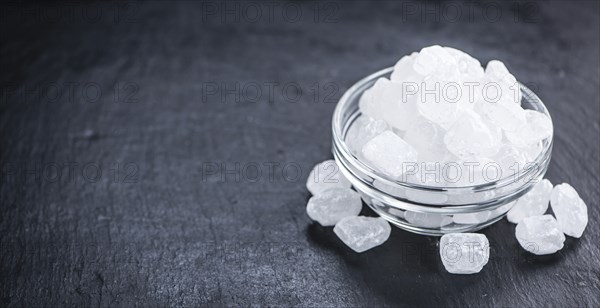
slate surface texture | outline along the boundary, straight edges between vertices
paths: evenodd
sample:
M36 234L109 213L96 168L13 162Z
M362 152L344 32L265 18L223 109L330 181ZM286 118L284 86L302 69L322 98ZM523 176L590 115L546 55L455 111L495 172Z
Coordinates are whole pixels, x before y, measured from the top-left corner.
M401 2L397 1L295 2L229 2L181 1L32 3L2 2L0 65L2 92L0 108L0 156L3 171L0 192L0 307L31 306L251 306L600 306L600 179L600 3L593 1ZM570 182L588 204L590 222L581 240L567 239L564 249L552 256L536 257L521 250L514 236L515 227L504 220L482 231L492 243L492 259L479 275L456 276L446 273L438 257L437 238L415 235L395 228L386 244L362 254L353 253L328 229L312 223L304 211L309 195L304 183L313 164L331 157L331 116L337 100L349 86L367 74L394 64L401 56L434 43L461 48L486 63L493 58L503 60L516 77L536 91L552 113L555 127L555 146L547 176L553 183Z

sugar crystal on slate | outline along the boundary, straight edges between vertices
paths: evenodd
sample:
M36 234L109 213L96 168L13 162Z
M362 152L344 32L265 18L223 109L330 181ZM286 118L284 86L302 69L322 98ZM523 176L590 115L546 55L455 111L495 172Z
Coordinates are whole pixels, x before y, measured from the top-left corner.
M388 239L391 232L391 228L388 222L382 218L356 216L354 217L348 217L343 219L336 224L334 228L334 233L349 247L356 252L360 253L380 245Z
M350 188L351 186L350 182L344 177L339 169L339 167L334 160L327 160L316 165L309 174L306 185L308 190L314 195L318 194L332 188Z
M442 262L447 271L454 274L471 274L480 272L487 263L489 259L489 242L486 236L482 234L472 233L450 233L442 236L440 240L439 249Z
M549 180L545 179L538 183L528 192L517 200L515 205L507 214L507 218L510 222L518 224L520 222L525 218L532 216L536 216L543 215L547 210L550 199L550 195L553 189L552 183Z
M581 236L587 225L588 219L587 207L584 201L580 198L578 194L572 186L566 183L562 183L553 188L551 195L551 206L556 218L560 230L567 235L578 238Z
M309 217L323 226L332 226L345 217L356 216L360 213L362 206L361 198L358 193L350 189L344 188L332 188L314 196L309 199L306 210Z
M537 255L542 255L551 254L563 248L565 237L563 233L559 228L557 221L552 215L543 215L541 216L534 216L523 219L517 226L515 231L516 237L520 245L526 250Z

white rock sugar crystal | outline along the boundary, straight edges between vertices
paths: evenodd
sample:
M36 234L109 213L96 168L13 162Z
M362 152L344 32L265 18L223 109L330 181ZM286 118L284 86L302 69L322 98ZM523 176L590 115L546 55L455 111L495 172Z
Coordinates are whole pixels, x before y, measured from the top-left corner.
M362 202L359 194L352 190L347 188L332 188L314 196L309 199L306 210L309 217L320 224L325 227L334 225L342 219L347 217L356 216L360 213L362 206Z
M316 165L309 174L306 185L311 194L316 195L329 189L334 188L350 188L351 186L350 182L344 177L335 161L336 160L327 160Z
M472 111L466 111L456 123L449 129L444 138L444 142L451 153L461 158L476 157L490 157L494 155L499 151L502 135L499 129L482 120L479 115Z
M441 77L446 78L456 77L459 73L459 69L457 61L447 50L438 45L435 45L423 48L416 57L412 68L418 73L424 76L435 74Z
M538 183L527 193L518 199L515 205L507 214L508 221L517 224L527 217L543 215L547 210L550 197L553 187L552 183L549 180L545 179Z
M449 273L456 274L471 274L480 272L484 266L488 263L489 257L489 242L486 236L482 234L472 233L450 233L442 236L440 240L440 255L443 265Z
M386 122L382 120L376 120L367 116L362 116L357 118L353 124L350 128L347 134L345 141L349 148L353 152L357 155L359 155L364 144L376 136L387 130L391 129Z
M349 247L356 252L360 253L382 244L389 238L391 231L391 227L387 221L382 218L367 217L361 216L357 216L355 217L348 217L343 219L336 224L334 228L334 233Z
M464 79L472 80L476 80L484 76L484 71L479 61L463 51L454 48L448 47L442 47L452 56L453 56L457 63L459 72Z
M551 120L545 115L539 112L532 110L525 110L526 123L517 130L515 131L506 131L505 134L508 140L509 140L516 146L523 147L537 143L542 140L552 136L553 132L553 126Z
M548 115L534 110L524 110L521 105L521 86L503 63L497 60L490 61L484 70L479 61L463 51L453 48L434 45L403 57L396 64L389 80L381 77L360 97L359 106L362 115L374 119L369 122L362 120L347 135L348 144L359 158L368 161L370 165L389 176L397 178L407 171L403 163L409 162L426 163L464 163L477 162L494 163L498 177L477 175L467 183L465 173L458 182L447 180L451 186L468 186L484 184L520 173L531 166L542 152L545 139L552 137L552 122ZM361 135L359 127L365 127L365 133ZM493 172L487 166L483 172Z
M573 237L580 238L587 225L588 221L587 207L584 201L579 196L573 187L566 183L562 183L553 188L551 195L551 206L557 220L559 229L565 234Z
M449 154L444 143L444 135L447 133L445 129L431 121L419 115L415 120L409 129L405 132L404 140L412 146L419 154L419 161L426 162L442 162Z
M395 64L394 69L390 77L390 80L395 83L408 85L410 83L414 83L419 84L422 80L423 76L418 73L413 69L413 65L415 60L419 53L414 51L412 54L403 57ZM411 90L410 88L406 90Z
M559 228L556 219L550 215L544 215L540 216L534 216L525 218L517 225L515 233L519 244L526 250L537 255L542 255L551 254L563 248L565 239L563 232Z
M403 84L395 83L385 78L379 78L375 83L372 88L368 89L362 96L359 101L359 107L362 113L372 118L386 121L390 125L400 130L406 130L410 125L416 113L416 101L403 98Z
M365 159L380 171L392 177L399 178L404 172L408 164L413 164L417 162L417 153L414 148L397 135L390 131L385 131L368 142L363 146L362 153Z

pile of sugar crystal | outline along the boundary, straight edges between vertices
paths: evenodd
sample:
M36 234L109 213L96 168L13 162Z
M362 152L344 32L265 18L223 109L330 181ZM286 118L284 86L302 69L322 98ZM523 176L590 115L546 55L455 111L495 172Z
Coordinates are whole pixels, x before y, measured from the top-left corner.
M518 82L501 61L491 60L484 70L479 61L461 50L435 45L403 57L396 64L390 78L379 78L370 89L366 90L358 103L362 114L351 127L345 139L349 149L375 169L390 177L413 182L419 179L420 166L433 163L452 163L462 169L461 174L467 174L474 164L486 167L486 174L467 178L463 176L460 180L445 181L447 185L466 186L476 185L501 179L530 166L541 153L543 140L552 136L553 128L550 118L538 111L522 109L521 104L521 90ZM407 170L412 170L408 177Z
M581 237L588 223L587 206L572 186L566 183L555 186L549 181L545 179L538 183L527 193L518 199L515 204L507 213L507 219L511 222L517 224L515 235L520 245L526 250L537 255L553 254L564 247L565 235L577 238ZM549 201L555 217L546 213Z
M392 228L387 221L381 218L358 216L362 207L361 196L351 188L351 183L343 176L335 160L327 160L316 165L310 173L306 183L307 189L314 195L309 199L306 209L308 216L324 227L334 226L334 233L349 247L353 250L360 253L380 245L388 239Z

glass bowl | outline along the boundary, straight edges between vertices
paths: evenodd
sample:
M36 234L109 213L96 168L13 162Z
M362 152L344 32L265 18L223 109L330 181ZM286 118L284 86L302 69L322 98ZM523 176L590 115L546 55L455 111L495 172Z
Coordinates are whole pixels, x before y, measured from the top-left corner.
M378 78L390 76L393 66L377 72L359 81L346 91L336 106L332 120L333 154L341 172L352 184L367 205L382 217L398 227L419 234L438 236L448 233L476 231L490 225L501 219L512 206L517 198L529 191L533 185L542 179L547 169L551 156L553 140L552 135L541 142L541 150L535 159L512 175L479 185L463 186L449 185L444 187L422 185L392 178L375 169L350 150L344 139L355 120L361 116L358 104L361 95L374 84ZM548 111L542 102L533 92L523 85L519 83L522 94L521 104L524 109L531 109L543 113L550 118Z

